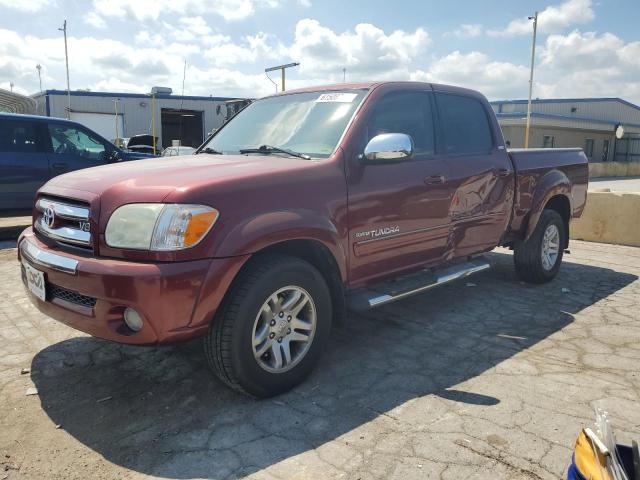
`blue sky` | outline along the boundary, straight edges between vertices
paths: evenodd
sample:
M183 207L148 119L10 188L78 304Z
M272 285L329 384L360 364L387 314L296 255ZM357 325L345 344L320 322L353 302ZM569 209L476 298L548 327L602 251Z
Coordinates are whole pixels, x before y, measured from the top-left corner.
M0 86L28 94L39 90L35 64L42 64L43 88L65 88L63 42L58 28L66 17L68 24L72 89L145 92L153 85L170 86L177 93L181 91L183 61L187 60L186 94L260 97L275 90L263 72L265 67L298 60L301 66L288 72L288 87L340 82L345 68L347 81L386 79L433 81L479 89L491 99L526 97L531 40L531 25L526 16L540 10L534 97L618 96L640 104L640 40L634 20L640 12L637 0L480 1L443 1L223 0L0 0Z

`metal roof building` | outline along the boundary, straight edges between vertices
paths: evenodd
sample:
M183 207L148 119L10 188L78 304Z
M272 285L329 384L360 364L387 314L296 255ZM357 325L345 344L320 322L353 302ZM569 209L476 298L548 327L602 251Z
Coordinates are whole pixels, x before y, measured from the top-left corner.
M0 112L28 114L33 113L36 107L36 103L32 98L16 93L2 89L0 89Z
M228 115L225 102L233 98L206 96L186 96L172 95L169 89L159 89L154 95L147 94L77 91L70 91L71 100L70 119L78 121L109 139L125 138L140 134L152 134L154 129L159 143L164 149L175 141L180 141L182 145L199 146L210 132L220 126ZM36 103L36 113L40 115L67 118L67 90L47 90L33 96Z
M620 98L576 98L572 99L532 99L532 108L530 142L530 147L582 147L591 161L640 161L640 107ZM526 122L527 100L503 100L491 102L503 131L504 137L512 147L523 147ZM616 139L615 132L620 125L625 132L621 139Z

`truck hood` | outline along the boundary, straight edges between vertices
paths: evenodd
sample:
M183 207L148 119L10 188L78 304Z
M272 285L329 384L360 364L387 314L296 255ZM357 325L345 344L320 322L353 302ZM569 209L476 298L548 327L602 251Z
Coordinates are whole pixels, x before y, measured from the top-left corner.
M113 195L110 203L115 203L117 197L121 204L132 202L160 202L175 190L185 190L204 183L213 186L222 182L232 182L237 179L302 168L309 160L276 156L244 155L223 155L199 154L193 155L147 159L139 161L118 163L75 171L54 178L43 187L41 191L84 191L98 196Z

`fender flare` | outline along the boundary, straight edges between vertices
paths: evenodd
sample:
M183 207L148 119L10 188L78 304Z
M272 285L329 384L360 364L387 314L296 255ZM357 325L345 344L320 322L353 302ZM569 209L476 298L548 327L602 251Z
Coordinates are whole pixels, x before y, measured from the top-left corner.
M263 213L240 222L221 239L215 252L215 257L227 257L252 254L279 243L294 240L305 240L316 241L328 249L335 261L343 281L347 280L347 255L344 249L342 239L346 234L341 235L336 225L327 218L314 211L304 209L290 209Z
M554 169L543 175L536 186L527 225L525 237L525 241L531 236L537 225L541 214L549 200L554 197L560 195L566 197L569 203L570 213L572 210L571 182L564 172Z

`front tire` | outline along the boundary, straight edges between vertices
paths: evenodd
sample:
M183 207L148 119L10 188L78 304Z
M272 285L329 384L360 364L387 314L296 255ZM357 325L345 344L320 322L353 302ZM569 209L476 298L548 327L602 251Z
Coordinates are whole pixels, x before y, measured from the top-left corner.
M561 264L567 239L566 228L561 216L555 210L543 210L535 229L531 236L525 241L517 243L514 247L514 261L517 275L526 282L538 284L549 282L557 275Z
M315 267L299 258L276 254L259 257L240 274L212 322L205 340L205 353L210 366L218 377L231 388L254 397L270 397L289 390L304 380L315 366L328 340L332 316L331 297L325 280Z

